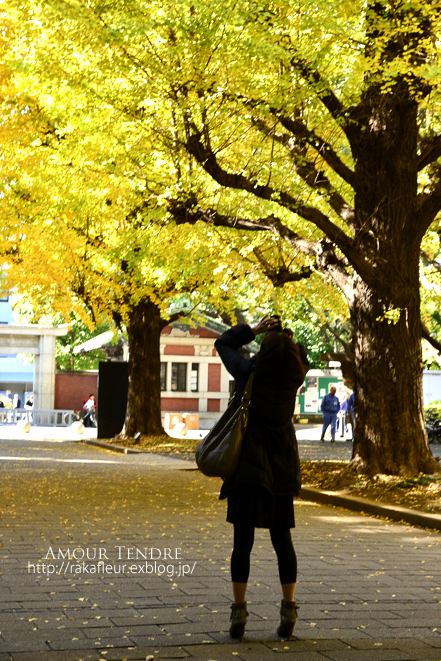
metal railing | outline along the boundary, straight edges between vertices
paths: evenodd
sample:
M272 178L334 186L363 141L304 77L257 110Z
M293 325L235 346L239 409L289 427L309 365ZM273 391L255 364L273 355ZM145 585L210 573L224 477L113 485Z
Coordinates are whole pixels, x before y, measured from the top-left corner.
M20 421L24 420L29 422L35 426L65 427L69 426L78 419L78 414L72 410L50 409L18 409L0 408L0 425L15 425Z

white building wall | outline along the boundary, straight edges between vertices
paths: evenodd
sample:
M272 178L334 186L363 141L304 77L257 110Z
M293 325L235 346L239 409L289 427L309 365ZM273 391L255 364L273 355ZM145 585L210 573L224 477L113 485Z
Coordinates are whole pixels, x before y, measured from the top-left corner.
M8 298L0 299L0 324L11 324L13 320L12 313L12 306Z
M36 355L33 367L34 375L33 381L34 385L34 407L50 409L54 408L55 362L55 345L56 337L64 335L68 332L68 325L57 327L38 325L14 325L6 324L0 326L0 353L9 354L16 354L23 353ZM21 382L22 390L18 386L13 390L22 396L23 382ZM4 382L0 373L0 382Z
M441 400L441 371L435 370L423 370L423 398L424 406L428 406L432 401L437 400Z
M14 392L18 394L22 401L26 392L32 391L33 387L34 369L32 364L25 361L10 353L3 350L0 354L0 392L5 392L10 391L12 399ZM3 299L0 299L0 325L4 326L13 324L13 315L11 302L7 296Z

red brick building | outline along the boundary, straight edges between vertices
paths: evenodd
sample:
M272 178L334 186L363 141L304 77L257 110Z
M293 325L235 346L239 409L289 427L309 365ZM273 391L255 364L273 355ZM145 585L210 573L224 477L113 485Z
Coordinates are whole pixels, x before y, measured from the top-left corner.
M198 413L201 428L208 428L226 408L231 392L231 378L222 363L214 346L215 340L229 327L217 321L207 320L206 325L194 328L181 323L175 323L163 329L160 340L161 368L161 406L163 414L170 413ZM91 393L98 394L97 372L64 372L60 371L56 373L55 408L81 409L84 399ZM108 334L104 339L108 343Z
M163 412L191 412L198 413L201 422L217 419L221 411L225 410L230 394L230 378L221 361L214 346L214 342L223 330L214 330L206 326L194 329L186 326L176 324L164 328L161 337L161 407Z
M97 397L98 385L98 371L57 371L55 377L55 409L64 409L77 411L81 411L84 401L92 392Z

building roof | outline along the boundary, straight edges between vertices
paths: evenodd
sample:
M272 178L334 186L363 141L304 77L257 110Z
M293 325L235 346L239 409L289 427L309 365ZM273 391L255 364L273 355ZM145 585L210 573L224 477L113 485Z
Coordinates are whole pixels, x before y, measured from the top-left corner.
M198 329L203 329L209 332L201 336L214 338L219 336L231 327L226 324L203 313L198 313L198 319L192 322L199 324L197 328L180 320L173 322L164 328L163 332L167 333L167 329L176 328L195 336L199 336ZM73 353L78 354L83 354L100 348L113 357L122 354L122 347L128 343L119 334L117 344L113 343L114 331L106 331L77 346L73 349ZM248 347L252 353L258 352L259 346L256 342L251 342Z

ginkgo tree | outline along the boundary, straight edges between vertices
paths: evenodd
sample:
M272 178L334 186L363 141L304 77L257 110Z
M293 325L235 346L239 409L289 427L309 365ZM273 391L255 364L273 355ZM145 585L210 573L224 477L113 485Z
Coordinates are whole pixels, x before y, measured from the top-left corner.
M368 472L413 474L440 470L428 447L423 420L419 264L421 240L439 215L441 204L440 46L441 8L432 1L320 2L290 3L278 0L267 3L225 3L212 13L205 1L175 8L173 19L157 20L156 34L162 34L173 64L167 77L180 121L182 144L200 166L201 179L189 179L186 191L170 203L170 211L179 222L203 222L245 230L269 232L281 237L296 252L305 254L343 292L350 310L355 364L356 421L353 466ZM204 173L217 184L217 200L206 200L199 192ZM242 203L250 197L257 203L253 215ZM235 190L237 206L227 203ZM228 189L225 205L217 202ZM118 30L118 17L111 24Z
M2 143L5 148L0 170L2 183L0 206L3 220L2 251L4 266L2 285L5 290L14 288L23 294L22 307L29 301L28 318L38 322L57 311L59 320L70 321L73 312L90 327L95 327L104 319L118 331L125 330L129 346L129 386L127 412L122 437L161 433L159 339L162 328L180 315L168 313L169 302L183 293L196 305L208 300L212 309L227 311L235 305L234 297L237 291L249 287L246 306L252 311L262 301L256 292L271 300L269 280L262 275L256 252L270 249L260 239L252 241L243 236L233 242L215 228L202 227L191 233L168 218L161 197L180 166L155 148L151 135L140 120L122 121L119 111L98 102L91 107L89 93L75 94L75 88L62 88L26 73L10 78L2 88Z
M6 290L14 288L31 301L34 322L52 310L68 321L73 310L89 327L105 319L116 329L127 331L129 347L129 386L127 410L123 436L161 433L159 339L162 328L179 315L169 316L168 306L173 297L184 292L190 297L197 291L198 301L208 290L213 304L226 307L228 275L221 270L216 276L213 257L216 252L216 236L209 239L207 230L190 235L172 221L166 222L164 209L157 202L159 190L152 171L159 172L153 148L133 134L134 128L124 126L98 106L88 114L63 93L63 104L53 95L51 112L47 111L43 91L27 76L26 81L34 86L30 93L20 93L19 80L15 89L3 87L2 142L6 147L1 168L2 190L0 205L3 220L2 253L4 261L2 287ZM21 127L25 121L26 130L15 130L18 123Z

